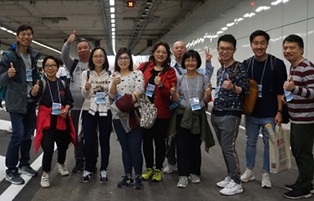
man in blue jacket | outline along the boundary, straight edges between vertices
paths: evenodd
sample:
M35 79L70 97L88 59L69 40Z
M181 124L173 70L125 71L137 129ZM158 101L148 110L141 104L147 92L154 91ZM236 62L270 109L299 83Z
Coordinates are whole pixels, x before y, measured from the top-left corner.
M14 184L23 184L24 180L19 173L25 174L29 176L36 176L37 172L30 167L29 160L30 160L31 136L34 132L36 124L36 115L35 110L37 101L30 96L30 91L36 83L38 79L37 61L40 56L38 51L30 47L33 36L33 30L31 26L27 25L21 25L17 30L16 35L17 43L12 45L4 54L0 64L0 85L7 87L5 98L6 108L10 115L13 132L7 149L6 158L6 164L7 168L6 173L6 180Z

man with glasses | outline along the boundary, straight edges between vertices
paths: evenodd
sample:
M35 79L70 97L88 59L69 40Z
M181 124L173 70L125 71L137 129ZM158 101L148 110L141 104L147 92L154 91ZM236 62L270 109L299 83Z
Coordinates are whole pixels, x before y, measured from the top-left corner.
M62 50L62 54L61 56L64 63L71 75L71 81L70 88L74 101L73 107L71 111L71 114L77 135L77 142L75 148L75 155L76 163L72 171L74 173L82 171L84 168L84 155L83 150L84 142L81 133L79 133L81 129L81 125L79 125L79 121L80 113L83 103L84 99L81 94L81 74L84 70L88 69L88 65L90 54L90 45L88 40L83 38L78 40L76 45L76 49L78 60L74 59L70 57L70 48L73 43L76 39L76 31L75 29L64 44Z
M38 75L37 62L40 56L39 52L31 47L30 46L33 36L33 30L31 26L27 25L21 25L17 30L16 35L17 43L10 46L9 50L5 52L0 64L0 86L7 86L6 97L5 95L6 108L9 113L13 130L7 150L6 159L6 164L7 168L6 173L6 180L14 184L24 184L24 180L19 173L20 173L30 176L36 176L37 172L29 165L31 142L32 144L31 136L33 135L36 124L36 115L35 111L36 105L36 99L31 96L30 91L39 79Z
M235 144L241 119L242 111L242 106L241 97L245 94L248 89L248 81L246 69L244 65L234 60L234 54L236 50L236 39L231 35L227 34L222 36L218 40L218 46L217 48L222 66L217 72L217 82L214 99L214 105L211 116L211 121L216 133L218 141L221 147L225 163L226 163L228 174L226 178L222 181L217 183L217 186L223 188L220 193L224 195L233 195L244 192L240 180L240 172L239 159L235 148Z

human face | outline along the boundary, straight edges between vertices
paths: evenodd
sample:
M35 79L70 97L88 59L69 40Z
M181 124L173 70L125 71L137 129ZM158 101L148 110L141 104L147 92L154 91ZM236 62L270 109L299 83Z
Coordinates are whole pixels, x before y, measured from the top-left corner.
M197 65L197 61L195 57L190 57L186 59L184 63L185 67L186 67L187 71L196 71Z
M31 44L33 36L32 33L31 29L27 29L25 30L20 32L19 35L16 36L17 40L19 43L19 45L24 46L29 46Z
M130 58L128 54L126 53L121 54L118 58L118 65L121 70L129 69L130 63Z
M232 43L225 41L220 41L217 50L219 53L219 55L221 59L222 63L226 65L233 60L233 56L235 52L235 49Z
M77 54L79 58L80 61L87 61L89 60L90 52L90 48L88 42L84 41L80 42L77 45Z
M96 68L97 67L102 67L105 61L105 56L104 52L100 49L96 49L98 50L95 50L92 56L92 60Z
M265 57L267 55L266 52L268 45L268 43L265 37L263 36L255 36L251 44L251 47L256 57L259 58Z
M167 60L168 54L165 46L161 45L159 45L156 50L155 50L153 54L155 61L155 63L161 65Z
M286 41L283 46L283 53L285 58L292 64L293 64L297 62L303 58L303 48L299 47L299 45L295 42L288 42Z
M51 79L56 78L56 74L58 70L58 65L55 61L51 59L47 59L45 64L44 67L44 71L46 74L48 79L49 78Z
M173 46L173 53L176 59L177 60L181 60L183 56L186 51L186 47L183 41L177 41L179 42L175 42Z

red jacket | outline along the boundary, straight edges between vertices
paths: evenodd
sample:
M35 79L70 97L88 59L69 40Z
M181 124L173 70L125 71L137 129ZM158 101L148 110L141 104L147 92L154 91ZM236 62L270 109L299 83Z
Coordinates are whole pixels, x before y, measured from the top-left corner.
M50 127L52 108L48 108L45 106L40 104L37 117L36 129L35 144L35 153L37 153L40 146L43 135L43 130L46 130L50 128ZM74 146L76 142L76 137L75 128L71 117L68 113L67 117L69 121L70 125L70 131L71 141ZM56 129L61 130L66 130L66 119L64 119L59 115L58 114L57 119ZM62 109L64 108L62 105Z
M163 71L162 71L160 76L161 78L161 82L163 83L163 87L159 88L156 84L155 89L154 102L157 109L157 118L170 118L170 111L169 107L170 103L170 90L173 83L176 87L177 80L175 72L175 70L169 66L168 67L164 67ZM145 89L146 89L148 82L152 75L151 71L154 67L154 63L152 61L143 73L144 77L145 85ZM142 70L146 63L143 63L143 64L139 66L138 70Z

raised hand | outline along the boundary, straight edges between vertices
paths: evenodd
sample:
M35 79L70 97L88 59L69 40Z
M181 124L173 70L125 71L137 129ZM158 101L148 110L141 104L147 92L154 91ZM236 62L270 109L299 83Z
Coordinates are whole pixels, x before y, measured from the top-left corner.
M232 90L233 88L233 84L231 80L230 79L229 75L227 75L227 79L223 82L223 86L222 87L227 90Z
M113 82L116 86L117 85L121 83L121 76L117 76L114 72L113 77Z
M212 56L210 53L210 52L209 48L206 48L205 50L205 54L206 62L211 62Z
M69 36L67 42L71 44L72 43L75 41L76 37L76 30L73 30L72 34Z
M283 86L284 90L290 91L294 90L295 86L294 81L292 77L292 75L289 80L290 81L285 81Z
M158 75L154 78L154 82L156 85L160 85L161 81L161 79L160 74L162 73L158 73Z
M86 79L85 88L86 90L90 90L91 88L91 83L87 77Z
M174 83L172 83L172 86L170 90L170 93L173 97L175 95L176 91L176 87Z
M211 87L210 83L209 83L206 88L205 90L205 94L208 96L211 96Z
M16 69L14 67L12 62L10 62L10 66L8 70L8 76L11 78L15 76L16 74Z

